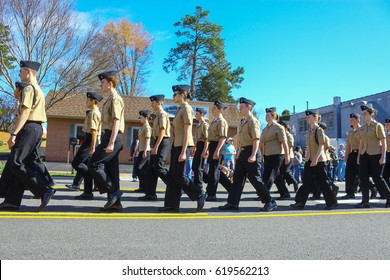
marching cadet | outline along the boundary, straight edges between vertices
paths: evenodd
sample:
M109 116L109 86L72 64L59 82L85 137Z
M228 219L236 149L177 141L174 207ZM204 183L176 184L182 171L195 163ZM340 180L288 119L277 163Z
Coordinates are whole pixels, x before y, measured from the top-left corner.
M341 199L355 199L355 192L357 191L357 187L359 183L359 166L357 162L358 153L360 140L360 135L359 131L360 127L360 115L356 113L350 113L350 122L351 128L348 133L346 141L346 150L344 160L346 164L345 189L346 195L342 196Z
M286 134L287 140L288 152L284 152L289 155L290 160L288 164L282 163L281 168L280 166L280 171L276 177L275 181L275 185L276 185L280 194L279 200L283 200L291 197L289 192L286 186L286 181L288 185L293 184L295 192L298 188L298 183L290 171L294 158L294 154L293 150L294 144L294 139L290 131L290 126L286 122L282 121L279 123L284 127Z
M201 211L203 209L205 202L205 195L199 187L195 186L193 182L184 174L185 164L191 153L194 144L192 135L193 111L187 100L192 98L189 91L190 87L189 85L177 85L172 86L174 102L179 105L179 106L172 124L173 128L173 143L171 153L169 173L171 177L171 182L167 184L167 185L164 203L164 207L159 208L160 211L169 212L173 211L175 212L179 210L181 194L182 194L182 189L192 201L197 201L197 211Z
M386 119L385 121L386 139L387 150L386 155L386 161L384 169L383 174L384 179L389 187L390 187L390 147L390 119Z
M206 113L206 110L202 108L196 108L196 118L198 122L195 133L195 145L193 151L193 155L192 170L194 174L193 179L194 184L200 189L203 190L203 175L204 157L208 148L208 136L209 124L205 121L204 117Z
M386 144L386 137L383 125L376 121L374 117L378 111L373 108L372 104L361 105L362 115L365 123L360 130L359 156L356 163L360 164L359 173L360 182L362 190L362 202L354 206L357 208L370 208L369 199L369 176L371 175L376 187L382 196L387 199L385 206L386 208L390 207L390 190L382 175L386 158L387 145Z
M336 197L337 197L338 192L340 188L336 186L331 179L331 164L332 164L329 150L330 144L330 138L326 135L327 127L326 123L322 122L318 122L318 126L324 131L324 136L325 140L324 145L324 151L326 158L326 168L329 184L331 184L332 189ZM312 185L313 189L313 196L309 199L314 200L320 199L321 195L321 190L315 180Z
M93 180L89 172L88 167L88 163L90 158L95 151L101 132L101 114L99 109L96 104L104 98L100 94L93 92L87 92L86 97L86 105L87 109L85 122L84 123L83 130L85 133L84 139L73 160L72 165L75 170L83 176L84 180L84 192L80 195L75 197L75 199L82 200L90 200L94 197L92 192L93 186Z
M23 88L20 99L20 114L18 118L14 129L8 141L8 145L11 150L9 161L9 169L12 175L12 185L8 190L4 202L0 204L0 210L15 210L19 209L25 188L28 187L35 197L41 197L41 204L36 211L42 211L47 205L56 192L51 186L44 174L38 171L39 167L36 160L40 143L41 143L43 130L42 123L46 122L45 99L42 91L37 81L37 72L41 64L33 61L21 61L19 75L23 83L29 84Z
M318 125L318 122L320 117L317 111L307 110L305 111L307 123L311 126L306 136L306 142L307 150L305 158L306 159L303 177L303 184L299 189L295 197L296 203L289 206L294 209L299 210L303 210L308 198L309 193L314 180L318 185L324 196L326 204L325 210L331 210L338 206L338 204L334 193L331 188L326 169L326 161L327 159L324 150L325 139L324 132Z
M138 132L139 146L139 154L137 155L137 159L135 163L135 168L137 175L139 178L140 185L144 188L148 184L149 176L150 178L149 171L150 149L150 142L152 134L152 129L149 124L149 118L152 111L146 110L140 110L139 113L139 119L143 126ZM155 194L149 195L145 195L138 198L138 200L147 201L153 201L157 200L157 196Z
M207 196L206 201L217 201L216 193L220 176L221 168L223 164L224 160L225 150L225 141L227 137L228 129L228 125L222 113L222 112L228 107L219 101L215 101L212 109L212 113L214 118L211 123L209 129L209 143L208 148L204 156L208 158L209 167L207 189L206 187Z
M287 143L287 139L284 127L277 123L278 119L279 118L275 107L265 109L266 113L266 117L267 125L262 132L260 139L260 150L263 150L264 162L264 172L263 179L266 186L270 190L273 184L281 166L283 162L283 157L285 165L288 165L290 161L289 152L288 154L289 149ZM282 198L287 198L289 195L288 189L283 190L279 190ZM287 190L287 194L285 191Z
M31 160L31 163L35 165L34 172L40 172L45 180L45 185L54 187L55 183L48 171L45 164L43 163L38 150L41 145L42 139L38 145L37 144L38 149L35 149L29 161ZM10 158L8 158L4 167L2 175L0 178L0 197L5 197L9 187L12 185L12 174L9 168L10 166ZM15 86L14 97L18 100L17 104L13 113L14 115L14 120L12 126L12 130L17 122L21 112L20 101L22 97L22 93L25 87L27 87L29 84L22 82L15 82ZM35 196L34 196L34 198L40 198ZM25 187L28 189L28 186Z
M268 212L277 208L276 202L271 198L269 190L264 184L261 178L260 167L259 140L260 138L260 123L252 113L252 109L256 103L254 101L244 98L240 98L240 113L244 118L241 122L238 130L239 140L239 147L237 155L238 157L236 162L235 171L233 175L233 185L229 193L226 205L218 207L221 210L238 210L238 207L242 193L247 177L255 189L261 200L265 205L259 210Z
M107 203L99 210L104 211L122 211L122 206L119 198L124 194L120 190L119 167L119 154L123 147L123 133L125 128L124 117L124 103L122 98L118 93L116 89L119 82L117 76L117 71L109 71L97 75L101 83L101 90L109 96L103 105L101 117L102 123L101 127L104 132L100 143L96 148L88 164L89 171L97 186L100 193L107 193Z
M144 187L145 195L151 197L155 197L156 195L157 181L159 176L162 180L166 184L172 183L171 182L166 162L168 155L170 144L169 137L170 139L170 121L167 112L163 110L162 106L164 101L165 95L155 95L150 97L151 105L153 112L154 110L155 117L153 121L152 134L151 144L152 148L151 152L151 156L149 164L149 172L150 178L147 183Z

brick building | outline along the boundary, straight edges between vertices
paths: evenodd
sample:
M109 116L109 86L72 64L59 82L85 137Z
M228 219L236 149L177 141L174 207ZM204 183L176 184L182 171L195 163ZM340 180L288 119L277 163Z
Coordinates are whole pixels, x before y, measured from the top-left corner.
M318 110L321 116L321 121L327 123L327 135L332 139L332 145L338 146L339 143L344 143L348 132L350 128L349 117L349 113L357 113L361 115L360 105L367 103L371 103L379 111L375 119L384 124L385 119L390 117L390 91L386 91L380 93L349 100L342 102L340 97L333 97L333 104L332 104L318 108L309 108L312 109ZM305 112L302 112L291 115L290 120L290 125L292 129L292 132L295 138L295 145L305 146L305 137L308 127L306 120ZM361 121L363 123L362 118Z
M45 153L45 158L47 161L62 162L67 162L69 153L69 160L72 160L72 147L69 143L69 138L77 138L81 140L83 137L82 129L85 117L85 102L86 98L84 94L77 94L77 95L67 98L55 104L47 110L48 125L47 130L47 141ZM131 145L136 136L141 125L138 119L138 112L142 109L151 109L150 101L148 97L138 97L122 96L125 104L125 121L124 144L124 148L120 155L120 163L128 163L129 154ZM229 125L229 137L233 137L236 134L237 128L241 118L236 104L228 104L228 108L224 111L224 115ZM189 103L193 108L195 113L195 107L202 107L207 110L206 119L211 113L212 102L189 101ZM174 103L172 99L166 99L163 106L173 119L178 106ZM99 105L100 110L104 102L104 99ZM48 94L47 99L51 98L51 94ZM195 119L193 131L197 122Z

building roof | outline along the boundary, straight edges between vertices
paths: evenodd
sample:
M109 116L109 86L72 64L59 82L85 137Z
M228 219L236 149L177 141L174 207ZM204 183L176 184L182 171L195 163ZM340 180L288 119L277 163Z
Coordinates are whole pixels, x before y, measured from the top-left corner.
M46 113L48 118L77 119L84 119L86 109L85 105L86 95L80 93L64 99L56 103L49 108ZM148 97L142 97L124 96L122 95L125 105L125 122L138 122L139 111L143 109L151 109L150 100ZM237 127L240 122L241 118L236 104L229 104L223 114L230 127ZM214 102L193 101L189 101L190 106L197 106L208 107L210 112ZM164 104L174 104L173 99L165 99ZM46 101L51 99L53 94L49 93L46 98ZM99 103L99 108L101 109L106 98Z

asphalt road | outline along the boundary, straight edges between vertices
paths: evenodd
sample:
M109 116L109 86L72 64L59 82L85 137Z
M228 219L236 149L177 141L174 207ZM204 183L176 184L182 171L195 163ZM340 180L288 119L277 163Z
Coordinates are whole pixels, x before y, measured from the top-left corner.
M110 214L102 214L97 210L105 204L105 196L95 193L95 200L86 202L73 200L73 196L81 193L69 191L62 186L71 180L65 179L57 179L58 191L43 213L35 213L40 200L32 199L30 193L26 192L20 212L0 212L1 225L0 234L0 259L183 259L269 259L273 260L310 259L390 259L390 244L388 234L390 230L390 210L384 208L384 200L372 199L372 208L364 210L353 209L353 205L359 202L359 197L353 201L340 201L340 207L332 211L323 211L324 201L309 201L305 211L291 211L288 206L294 199L278 202L279 207L275 212L267 213L258 212L261 203L254 201L255 193L249 183L246 186L239 212L221 212L216 208L225 203L227 193L221 192L218 197L220 201L207 203L202 213L195 213L196 204L183 195L180 214L162 214L157 212L157 208L163 205L163 186L160 182L159 202L142 202L135 200L140 194L130 192L139 184L124 180L122 184L125 194L123 199L124 213Z

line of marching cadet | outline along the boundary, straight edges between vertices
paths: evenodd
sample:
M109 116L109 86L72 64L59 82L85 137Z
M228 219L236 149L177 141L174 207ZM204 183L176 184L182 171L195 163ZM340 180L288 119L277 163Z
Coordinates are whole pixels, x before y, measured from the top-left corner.
M206 201L216 201L217 184L224 186L228 193L227 203L219 207L220 210L238 210L243 189L247 179L256 191L258 198L264 205L259 210L267 212L277 209L277 204L270 194L271 185L275 184L282 200L291 197L286 185L292 183L296 192L295 203L290 205L291 209L303 210L310 192L323 193L326 204L325 210L332 210L338 206L337 191L332 184L327 171L330 157L327 152L329 140L325 133L326 126L320 122L320 115L315 110L306 110L306 121L310 128L306 136L305 164L303 174L303 183L298 189L298 183L289 171L294 157L293 150L294 140L286 123L278 121L279 117L274 107L266 109L266 126L261 132L259 122L252 112L255 102L246 98L239 98L239 109L242 119L238 127L238 152L232 181L220 170L224 159L228 125L223 115L226 105L218 101L214 102L211 112L210 125L204 118L206 111L202 108L196 108L195 118L199 121L193 138L192 131L194 113L188 102L192 97L189 85L174 85L173 89L173 100L179 107L171 125L168 114L163 109L164 95L155 95L150 97L153 114L153 125L149 124L152 112L148 110L139 110L139 117L142 127L139 132L139 153L135 166L142 188L136 191L145 193L139 201L157 201L156 188L159 176L166 185L164 205L158 209L162 212L179 212L182 191L195 203L197 211L202 211ZM54 182L39 156L38 150L42 140L42 123L46 122L45 99L36 77L41 64L33 61L21 61L19 75L22 82L16 82L15 96L19 102L16 123L8 141L11 152L0 180L0 189L6 190L4 202L0 203L0 210L19 210L25 188L29 190L42 201L37 210L42 212L55 194ZM107 193L107 203L99 210L110 212L122 211L119 171L119 154L123 147L124 117L124 103L116 88L119 82L116 71L108 71L98 75L101 85L101 90L107 97L101 113L97 105L104 97L96 92L86 92L86 103L87 111L84 126L85 138L71 164L84 179L84 192L75 198L83 200L93 199L93 183L101 194ZM365 124L360 127L360 116L355 113L350 114L351 129L348 134L345 158L347 162L345 199L353 198L358 184L362 191L362 200L356 208L369 208L369 180L371 176L382 198L386 199L385 207L390 207L389 173L390 151L389 138L390 120L386 119L387 134L383 126L374 119L376 111L370 104L360 106ZM193 156L192 168L194 175L192 181L184 174L185 164L189 156ZM203 171L205 158L208 163L208 174ZM259 171L262 151L264 172ZM170 152L170 166L165 164ZM203 182L207 183L206 192L203 191Z

